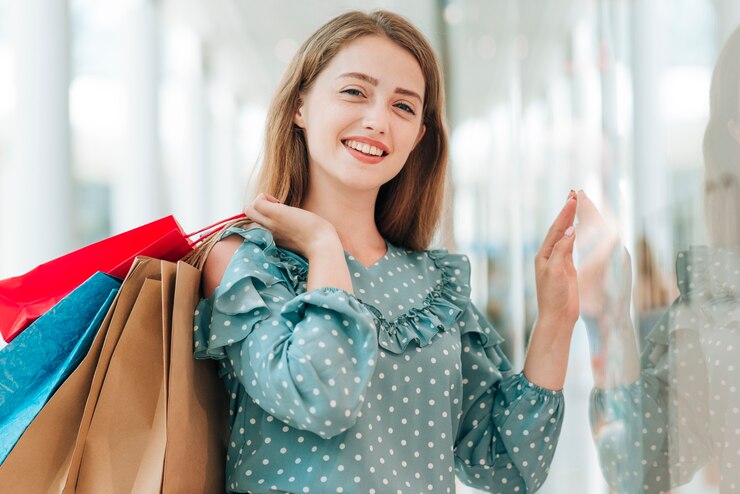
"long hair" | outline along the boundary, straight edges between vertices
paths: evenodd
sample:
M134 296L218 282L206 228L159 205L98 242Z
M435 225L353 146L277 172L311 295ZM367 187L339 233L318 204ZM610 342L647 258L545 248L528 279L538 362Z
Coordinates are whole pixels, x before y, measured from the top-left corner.
M379 10L368 14L357 11L348 12L334 18L320 28L304 42L288 66L273 98L267 116L263 163L256 181L255 192L268 192L286 205L300 207L306 195L309 182L308 152L304 132L294 124L294 115L300 104L300 94L310 89L319 74L345 45L363 36L380 36L392 41L413 55L420 66L425 80L425 98L421 123L426 126L425 134L411 153L399 174L380 188L375 207L375 220L381 235L393 244L414 250L428 247L439 222L443 201L448 148L444 111L444 90L439 61L428 41L409 21L394 13Z
M740 125L740 27L731 34L721 51L712 77L710 93L710 115L704 136L703 149L705 169L705 213L710 243L715 246L736 247L740 246L740 171L740 145L729 132L727 125L731 120Z

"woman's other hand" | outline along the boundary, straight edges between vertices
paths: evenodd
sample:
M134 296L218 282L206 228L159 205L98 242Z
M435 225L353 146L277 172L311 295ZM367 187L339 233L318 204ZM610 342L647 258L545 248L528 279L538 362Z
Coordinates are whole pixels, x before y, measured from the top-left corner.
M574 229L573 224L576 212L577 198L575 193L571 191L565 205L551 226L535 259L535 269L537 293L538 315L529 344L523 373L530 382L548 389L557 390L562 388L566 373L571 339L574 326L579 314L579 298L576 271L573 262Z
M342 289L352 294L353 288L341 241L335 228L330 222L318 215L303 209L282 204L272 196L262 193L244 209L247 217L270 231L276 244L280 247L298 253L307 259L309 263L307 289L311 290L323 287L333 287Z
M295 252L308 259L319 253L329 245L336 246L341 244L335 228L330 222L315 214L300 208L285 205L269 194L261 193L246 207L244 211L248 218L256 222L271 232L275 241L278 246Z
M552 224L535 258L535 269L537 293L538 315L538 321L547 322L548 326L557 328L564 331L571 331L579 315L579 297L576 271L573 262L573 249L575 234L573 223L576 211L577 199L575 192L571 191L565 205Z

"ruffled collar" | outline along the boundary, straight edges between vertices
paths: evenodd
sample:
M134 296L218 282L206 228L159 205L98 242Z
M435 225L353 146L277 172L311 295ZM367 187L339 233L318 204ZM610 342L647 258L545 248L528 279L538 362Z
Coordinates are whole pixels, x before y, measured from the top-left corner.
M359 297L354 297L373 314L378 335L379 346L395 354L402 354L413 340L420 348L429 345L438 333L444 332L453 327L470 302L470 267L465 256L450 253L441 249L420 252L428 257L442 276L433 290L425 297L420 307L414 307L392 320L387 319L374 305L366 302ZM239 233L260 247L268 260L279 268L285 280L289 282L297 294L305 288L308 270L308 264L305 258L293 252L276 246L271 233L260 226L245 230L237 228L230 228L222 234L222 238L229 233Z
M433 250L425 252L441 274L441 279L423 301L421 307L412 308L400 316L392 320L386 319L376 307L358 299L374 315L378 336L379 346L393 353L399 354L404 352L412 340L420 347L429 346L434 336L453 326L470 302L470 287L465 281L469 279L470 271L469 265L464 262L455 262L455 256L444 250Z

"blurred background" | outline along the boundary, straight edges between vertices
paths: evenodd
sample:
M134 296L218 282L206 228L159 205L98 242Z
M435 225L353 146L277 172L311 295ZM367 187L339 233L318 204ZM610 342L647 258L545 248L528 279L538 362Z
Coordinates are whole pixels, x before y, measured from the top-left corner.
M642 337L677 293L673 266L678 251L706 242L703 211L702 139L708 116L710 80L720 47L740 21L740 0L329 0L325 1L187 0L0 0L0 278L21 274L41 262L171 213L188 232L240 212L247 199L248 182L259 162L266 109L280 74L300 43L319 26L343 10L385 8L406 16L426 33L443 60L448 96L453 194L439 243L471 255L474 299L507 340L506 352L520 369L529 332L536 316L533 256L570 189L584 189L600 207L612 212L633 259L635 323ZM587 335L579 323L575 333L565 393L568 413L550 476L541 493L606 493L588 424L588 398L592 383ZM717 493L715 476L709 468L676 493Z

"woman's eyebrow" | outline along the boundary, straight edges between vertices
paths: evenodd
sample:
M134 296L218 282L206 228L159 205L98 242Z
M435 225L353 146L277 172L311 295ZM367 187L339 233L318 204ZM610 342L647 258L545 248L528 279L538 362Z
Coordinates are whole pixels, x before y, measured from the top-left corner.
M378 86L379 80L367 74L356 72L351 72L349 73L344 73L337 77L337 79L344 78L354 78L362 80L374 86ZM411 90L403 88L397 87L394 92L400 94L418 99L420 103L423 103L423 100L419 94Z

